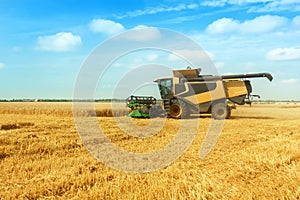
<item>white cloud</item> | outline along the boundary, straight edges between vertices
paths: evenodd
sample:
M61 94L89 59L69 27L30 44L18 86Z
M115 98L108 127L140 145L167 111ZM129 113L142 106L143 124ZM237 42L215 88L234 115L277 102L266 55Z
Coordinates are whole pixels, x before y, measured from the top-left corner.
M156 27L151 27L144 25L138 25L133 28L131 29L143 29L150 28L154 28Z
M185 59L189 62L199 64L198 61L202 60L205 64L205 62L209 62L213 60L215 56L211 53L207 51L196 50L186 49L181 49L183 50L178 50L173 52L168 55L168 60L171 61L179 61ZM202 67L200 66L195 66L198 67Z
M0 62L0 69L4 68L5 64Z
M269 32L275 30L277 30L287 24L288 20L287 18L278 16L264 15L265 16L260 16L255 18L251 20L247 20L243 22L240 22L231 18L223 18L215 21L209 25L208 26L206 30L210 33L218 34L231 32L248 33L262 33Z
M12 48L12 51L16 52L20 52L22 49L22 47L18 46L16 46Z
M254 6L249 9L248 12L263 12L288 11L292 12L299 11L300 11L300 4L299 0L270 0L266 2L264 6Z
M229 2L231 4L236 4L240 5L252 3L267 3L273 1L271 0L227 0L227 2ZM277 1L279 0L274 0Z
M293 25L297 27L300 27L300 16L297 16L293 18Z
M110 35L113 35L121 32L125 30L124 26L121 24L110 20L100 19L93 19L89 25L90 29L94 32L98 32L103 33Z
M60 32L54 35L42 36L40 36L38 38L38 42L37 40L38 45L38 49L45 51L58 51L56 52L70 51L74 50L82 44L81 37L77 35L73 35L72 33L68 32Z
M207 1L203 1L199 4L202 6L219 7L223 7L227 5L250 6L249 7L248 12L266 12L287 11L299 11L300 9L300 1L298 0L205 0Z
M287 24L288 20L287 18L279 16L263 15L265 16L259 16L252 20L248 20L243 23L241 23L240 28L241 30L239 31L246 33L260 33L269 32L273 30L275 30Z
M297 83L298 81L298 79L294 78L290 78L292 79L287 79L280 81L283 83L290 84L288 83L294 84L292 83Z
M171 53L170 55L169 53L167 60L170 61L178 61L182 60L182 58L173 53Z
M146 59L151 62L156 60L158 57L158 55L156 54L150 54L146 56Z
M151 41L155 41L160 39L161 35L160 36L160 31L158 28L148 27L143 25L139 25L139 26L134 27L131 31L123 33L118 39L122 39L141 42Z
M199 7L199 5L194 3L192 4L187 5L187 9L195 9Z
M270 51L266 54L266 58L270 60L278 61L295 60L300 60L300 48L277 48Z
M224 62L214 62L215 67L218 69L224 68L225 64Z
M215 21L209 25L208 24L207 31L210 33L216 33L214 34L223 33L232 32L238 30L239 24L240 26L239 21L231 19L232 18L222 18L220 19Z
M210 1L205 1L201 2L201 6L217 7L222 7L226 5L226 0L208 0Z
M151 15L159 13L168 12L176 12L184 10L190 10L195 9L199 7L199 4L193 3L189 4L181 4L174 6L163 6L153 7L149 7L143 10L137 10L128 12L123 15L116 15L117 19L118 18L135 17L145 15Z

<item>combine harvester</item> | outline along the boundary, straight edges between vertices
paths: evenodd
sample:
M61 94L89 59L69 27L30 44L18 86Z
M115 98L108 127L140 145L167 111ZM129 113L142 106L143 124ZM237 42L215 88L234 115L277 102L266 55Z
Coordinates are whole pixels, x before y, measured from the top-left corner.
M152 117L165 116L178 119L183 118L189 118L191 114L211 114L214 119L228 119L231 115L231 110L235 108L235 104L242 105L247 104L251 104L252 97L260 97L257 95L251 95L252 91L252 87L249 78L254 78L265 77L271 82L273 78L270 73L261 73L245 74L223 75L219 76L213 75L200 75L201 69L190 69L189 67L185 70L173 70L173 77L161 78L154 81L158 84L158 86L162 101L159 105L154 97L131 96L126 99L127 105L133 111L127 116L134 117Z

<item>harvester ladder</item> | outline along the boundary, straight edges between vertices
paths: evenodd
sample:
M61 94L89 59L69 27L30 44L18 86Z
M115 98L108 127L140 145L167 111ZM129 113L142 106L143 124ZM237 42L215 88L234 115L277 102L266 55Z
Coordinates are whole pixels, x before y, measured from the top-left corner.
M168 99L164 99L163 101L164 105L164 109L166 113L170 113L170 100Z

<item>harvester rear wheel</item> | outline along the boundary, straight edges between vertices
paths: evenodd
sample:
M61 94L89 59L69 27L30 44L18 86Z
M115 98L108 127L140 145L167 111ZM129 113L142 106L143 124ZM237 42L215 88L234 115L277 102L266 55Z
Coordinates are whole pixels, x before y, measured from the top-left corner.
M213 118L219 120L227 119L230 118L231 112L231 110L226 103L217 103L212 106L211 113Z

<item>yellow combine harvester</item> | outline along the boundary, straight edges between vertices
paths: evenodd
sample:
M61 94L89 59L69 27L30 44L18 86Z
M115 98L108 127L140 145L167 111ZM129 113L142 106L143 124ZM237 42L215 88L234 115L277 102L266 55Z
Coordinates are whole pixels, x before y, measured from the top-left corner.
M159 108L157 105L153 106L154 105L149 106L146 102L149 101L139 101L138 97L135 102L140 106L132 108L136 114L137 112L147 117L156 116L163 110L168 117L177 118L187 118L192 114L207 113L212 114L213 119L222 119L229 118L231 114L231 110L235 106L229 106L229 102L240 105L247 103L250 104L252 96L259 96L257 95L251 95L252 91L252 87L249 80L245 80L248 78L267 77L271 82L273 78L271 74L267 73L242 74L226 75L217 76L215 75L200 75L201 69L192 69L188 68L185 70L173 70L173 77L160 78L155 81L158 85L162 101L163 101L163 108ZM138 115L132 114L128 116L134 117ZM133 96L129 98L132 100Z
M232 107L228 106L227 102L230 101L237 104L242 105L246 103L250 103L250 97L252 90L252 88L249 80L243 80L247 78L267 77L271 82L273 78L271 74L267 73L245 74L215 76L211 75L200 75L200 69L188 69L184 70L173 70L173 77L166 78L162 78L155 80L158 84L165 111L170 117L177 118L185 118L194 113L211 113L213 118L218 119L224 119L230 117Z

